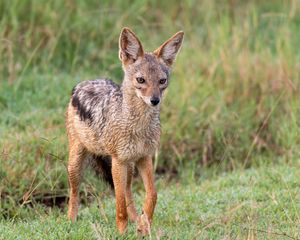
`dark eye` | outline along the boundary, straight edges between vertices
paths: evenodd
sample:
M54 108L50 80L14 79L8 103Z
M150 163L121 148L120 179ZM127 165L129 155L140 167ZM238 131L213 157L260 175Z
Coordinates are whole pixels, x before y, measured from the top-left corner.
M137 77L136 79L138 83L142 84L145 83L145 79L141 77Z
M159 82L161 84L165 84L167 80L168 79L160 79Z

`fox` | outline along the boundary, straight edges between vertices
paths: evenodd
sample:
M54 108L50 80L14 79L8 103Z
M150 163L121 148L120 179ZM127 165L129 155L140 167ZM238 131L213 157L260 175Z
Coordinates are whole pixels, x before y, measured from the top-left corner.
M76 221L79 204L79 188L85 166L90 163L95 169L114 190L116 211L116 224L119 234L124 234L129 220L136 223L138 233L144 236L150 234L154 211L157 200L157 193L154 181L154 168L152 159L159 147L161 131L160 116L160 107L164 91L169 86L171 68L181 47L184 35L184 31L179 31L153 52L145 52L140 40L132 30L126 27L121 30L119 41L119 56L124 74L123 82L120 86L107 78L92 80L87 80L79 83L73 88L66 114L66 123L69 151L69 157L67 166L69 187L68 217L72 222ZM139 172L145 188L145 198L141 216L137 212L134 203L131 187L135 169Z

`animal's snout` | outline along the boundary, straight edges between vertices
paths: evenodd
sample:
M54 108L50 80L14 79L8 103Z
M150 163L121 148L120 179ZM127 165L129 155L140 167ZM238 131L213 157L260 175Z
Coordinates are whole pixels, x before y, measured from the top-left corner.
M161 100L157 97L152 97L150 100L151 104L154 106L158 105L160 101Z

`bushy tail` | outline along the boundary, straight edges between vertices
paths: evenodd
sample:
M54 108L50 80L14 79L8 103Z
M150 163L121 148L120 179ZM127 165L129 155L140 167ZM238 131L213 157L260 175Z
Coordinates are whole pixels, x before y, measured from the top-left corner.
M95 170L97 175L98 175L111 186L112 189L114 189L114 185L112 175L112 170L111 172L112 166L112 161L110 156L101 156L93 155L91 159L91 165L94 170Z

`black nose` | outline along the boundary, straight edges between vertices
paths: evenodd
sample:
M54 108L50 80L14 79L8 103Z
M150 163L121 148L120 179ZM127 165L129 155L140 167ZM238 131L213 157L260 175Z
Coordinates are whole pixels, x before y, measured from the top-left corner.
M156 106L160 101L160 99L155 97L156 98L151 98L150 101L153 106Z

